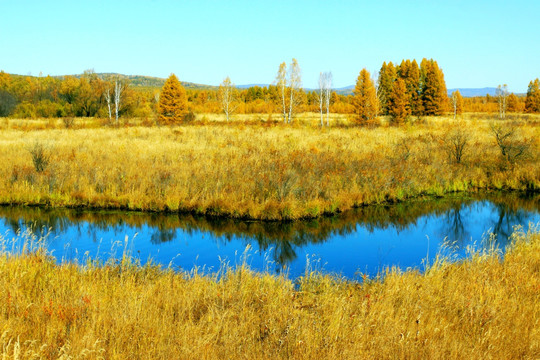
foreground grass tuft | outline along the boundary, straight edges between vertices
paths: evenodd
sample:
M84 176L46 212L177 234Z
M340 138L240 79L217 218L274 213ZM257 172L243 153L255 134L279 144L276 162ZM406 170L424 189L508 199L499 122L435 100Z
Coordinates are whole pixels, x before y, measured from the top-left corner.
M448 358L475 359L534 359L540 357L540 233L537 228L526 233L518 232L513 235L514 243L503 258L496 252L473 254L470 259L457 263L438 261L425 272L389 270L383 280L364 279L361 284L318 273L309 273L295 284L285 278L255 273L244 267L227 271L224 276L179 273L150 266L140 267L125 258L120 263L97 266L58 265L41 250L12 255L4 251L0 256L0 348L3 358L28 359L32 358L129 359L281 359L370 359L393 358L427 359Z

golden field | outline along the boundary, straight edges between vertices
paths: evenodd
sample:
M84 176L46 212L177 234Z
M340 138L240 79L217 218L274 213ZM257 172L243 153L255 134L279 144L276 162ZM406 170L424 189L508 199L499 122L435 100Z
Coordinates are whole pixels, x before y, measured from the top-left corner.
M540 128L538 119L534 117L503 122L468 117L458 121L447 118L421 118L413 126L362 128L352 125L345 115L332 115L330 128L319 129L319 114L303 114L291 125L283 125L275 113L269 120L267 115L237 116L235 121L226 124L218 115L200 115L193 123L171 127L150 126L152 121L127 120L119 127L106 126L99 120L76 119L67 129L63 120L0 120L0 203L186 212L240 218L283 220L312 217L342 211L367 204L401 200L421 195L442 195L449 192L494 189L538 190L540 186L539 136ZM515 131L511 140L526 147L524 154L514 159L503 157L491 129L492 124L511 127ZM467 137L462 159L458 164L452 152L452 141L457 135ZM47 165L41 170L33 163L31 154L36 148L42 150Z
M41 248L28 243L28 251L14 252L0 234L0 351L3 359L379 359L393 358L422 359L536 359L540 357L540 232L538 228L513 234L513 243L503 258L497 250L473 255L460 263L439 258L424 271L389 269L379 278L355 282L307 269L305 276L293 282L285 277L251 271L246 265L232 270L225 265L215 273L179 272L150 265L141 266L126 253L124 258L104 264L59 264ZM147 120L126 120L119 126L110 126L98 119L52 120L0 120L0 203L180 212L235 218L282 220L315 217L373 203L393 202L420 196L440 196L454 191L515 190L536 191L540 190L539 117L529 116L500 121L475 115L456 120L448 118L423 118L402 127L389 127L384 119L380 127L358 128L344 115L332 115L330 128L318 128L318 114L304 114L291 125L280 124L278 116L237 116L229 124L217 115L201 115L191 124L161 128ZM382 218L375 206L358 209L376 222L405 222L416 213L425 213L431 207L451 204L421 204L415 208L399 207L391 219ZM202 224L218 232L269 232L282 223L253 222L253 228L239 229L225 220L218 228ZM327 222L346 229L351 212ZM19 208L9 207L2 211L20 219ZM181 222L174 217L172 226L189 227L193 219ZM288 237L304 224L293 222ZM322 218L319 227L323 233L330 225ZM129 221L141 222L133 212ZM98 213L89 219L101 221Z
M121 261L100 266L65 264L59 265L41 249L15 254L0 253L0 348L3 359L361 359L537 359L540 355L540 234L537 227L527 232L515 232L512 245L502 259L497 251L473 253L469 259L455 264L438 258L425 272L388 270L382 279L365 279L360 283L346 281L336 277L309 271L295 283L283 277L252 272L245 265L235 269L224 268L214 275L202 275L196 272L179 273L150 266L140 267L126 256Z

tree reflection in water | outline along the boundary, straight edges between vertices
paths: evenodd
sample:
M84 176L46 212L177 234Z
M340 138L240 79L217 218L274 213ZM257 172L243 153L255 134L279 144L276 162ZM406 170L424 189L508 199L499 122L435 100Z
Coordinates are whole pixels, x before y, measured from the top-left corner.
M76 229L79 235L87 236L95 242L99 241L97 233L104 231L111 232L122 238L127 227L148 233L150 242L156 244L175 241L180 231L189 236L197 234L208 234L217 241L226 243L234 239L240 239L246 244L257 244L260 251L271 251L272 257L278 267L285 266L296 258L298 248L308 244L321 243L333 238L353 233L361 226L370 232L380 229L392 228L401 231L414 227L419 220L428 217L442 217L439 235L446 239L448 246L463 247L470 239L469 228L474 220L475 207L481 208L490 202L495 210L489 224L503 246L512 232L514 224L525 224L540 208L540 195L492 193L491 194L450 196L440 199L419 199L392 205L381 205L367 206L334 216L303 221L283 222L239 221L231 219L218 219L201 216L114 211L88 211L77 209L50 209L34 207L0 207L0 215L5 226L15 233L28 229L39 238L49 233L49 237L61 236L69 229Z
M515 226L521 224L526 224L533 219L534 212L538 212L540 208L540 195L535 196L524 194L499 194L495 193L469 204L464 203L452 205L444 215L444 220L439 234L445 238L445 245L451 248L458 249L462 248L472 239L469 230L475 220L475 215L490 204L494 208L488 221L486 231L493 234L497 244L490 244L502 247L506 246L511 235L514 231Z

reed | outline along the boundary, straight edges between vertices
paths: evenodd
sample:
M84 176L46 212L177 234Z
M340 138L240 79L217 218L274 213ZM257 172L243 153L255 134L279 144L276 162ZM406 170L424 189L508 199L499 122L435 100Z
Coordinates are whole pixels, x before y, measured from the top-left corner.
M273 121L244 118L227 123L218 119L205 119L201 116L191 124L173 127L148 127L136 122L122 127L102 127L93 119L83 123L78 118L70 128L65 128L60 120L51 121L51 128L30 125L10 120L0 132L0 203L77 207L110 208L157 211L176 211L218 216L272 220L285 220L315 217L373 203L400 201L421 195L440 196L448 192L497 189L537 191L540 187L539 128L537 121L507 121L515 130L513 140L527 151L515 159L502 156L492 130L491 121L465 119L458 122L445 118L426 118L412 126L361 128L352 126L344 116L332 118L330 128L319 129L315 115L306 114L290 126ZM47 159L45 167L37 169L31 153L37 147ZM459 133L467 139L457 161L455 148L460 141Z
M149 265L141 267L127 255L119 261L97 266L90 261L85 265L57 264L39 247L31 251L6 252L6 240L0 259L0 351L5 359L63 358L92 359L269 359L370 359L393 358L424 359L492 359L538 358L540 350L540 234L535 227L526 232L518 231L513 236L513 243L503 258L498 251L473 252L468 260L452 263L440 258L422 273L415 270L388 269L382 278L353 282L307 269L305 276L294 283L284 277L254 272L244 265L232 270L224 266L217 274L179 273Z

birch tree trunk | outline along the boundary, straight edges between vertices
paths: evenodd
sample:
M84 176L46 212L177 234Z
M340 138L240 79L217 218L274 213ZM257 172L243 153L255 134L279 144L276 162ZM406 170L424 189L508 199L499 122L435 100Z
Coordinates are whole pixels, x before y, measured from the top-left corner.
M319 91L318 96L320 112L320 121L321 129L324 125L323 118L323 106L325 102L324 100L325 92L325 75L326 73L321 72L319 76Z
M508 95L507 84L503 84L505 85L498 85L496 93L497 93L499 110L499 117L501 120L505 119L506 114L507 102Z
M321 127L325 126L324 125L324 111L326 108L326 123L329 127L329 108L331 95L332 81L332 72L321 72L319 79L319 99L320 117Z
M121 105L121 96L123 91L123 87L119 82L118 80L115 80L114 94L115 106L115 115L116 125L120 124L119 123L119 112Z
M111 97L110 88L107 82L107 88L106 88L104 96L107 103L108 112L109 118L109 122L113 121L112 120L111 103Z

